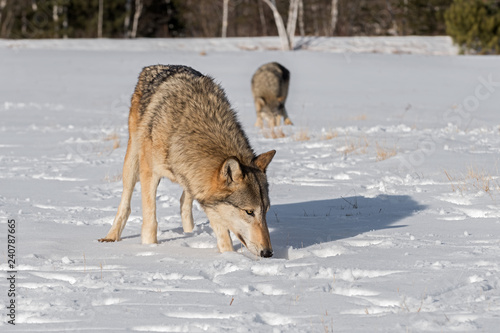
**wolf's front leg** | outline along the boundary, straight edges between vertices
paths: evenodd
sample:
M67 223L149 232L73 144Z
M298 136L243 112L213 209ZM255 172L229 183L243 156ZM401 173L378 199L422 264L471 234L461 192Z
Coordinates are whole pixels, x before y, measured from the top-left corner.
M264 124L262 115L259 113L257 113L257 121L256 119L255 127L263 128Z
M184 232L189 233L193 231L194 225L194 221L193 217L192 212L193 197L185 190L184 190L180 199L181 219Z
M286 108L283 109L284 125L293 125L293 124L287 113Z
M217 239L217 244L218 248L221 253L230 251L234 251L231 238L228 229L222 226L215 222L210 221L210 223L215 234Z
M110 242L119 241L121 235L131 211L130 204L133 190L138 179L138 171L139 167L138 160L138 153L131 139L129 138L128 146L125 158L123 170L123 191L117 214L116 215L113 224L106 237L99 239L100 242Z

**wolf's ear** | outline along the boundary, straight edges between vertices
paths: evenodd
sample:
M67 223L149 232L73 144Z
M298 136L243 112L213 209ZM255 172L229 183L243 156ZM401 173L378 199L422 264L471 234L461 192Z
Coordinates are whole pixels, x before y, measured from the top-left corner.
M240 164L237 158L233 157L228 157L230 158L226 159L222 166L220 173L220 178L228 185L232 184L231 183L240 181L243 177L243 175Z
M267 167L273 158L276 152L275 150L271 150L256 157L252 161L255 166L262 171L265 172Z

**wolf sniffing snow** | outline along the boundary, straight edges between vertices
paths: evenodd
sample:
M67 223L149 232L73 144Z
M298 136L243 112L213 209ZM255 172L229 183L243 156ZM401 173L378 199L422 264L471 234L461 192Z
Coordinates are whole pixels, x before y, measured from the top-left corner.
M184 190L180 200L182 225L185 232L191 232L194 227L192 212L192 200L197 200L205 211L216 236L218 248L221 252L234 250L229 230L255 255L269 258L273 253L265 215L270 206L266 169L275 154L274 149L256 157L228 101L223 89L210 78L189 67L173 65L156 65L144 68L141 73L132 98L129 116L129 140L123 168L123 193L116 217L110 230L102 242L118 241L131 211L130 204L133 189L137 180L141 181L143 219L141 238L143 244L157 243L156 193L160 178L165 177L180 184Z

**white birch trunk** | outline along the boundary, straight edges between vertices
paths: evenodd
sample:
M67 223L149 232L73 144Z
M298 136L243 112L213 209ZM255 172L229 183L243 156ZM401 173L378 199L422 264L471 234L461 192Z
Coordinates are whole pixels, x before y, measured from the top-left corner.
M131 34L131 38L136 38L138 25L138 22L142 12L143 6L142 0L135 0L135 10L134 14L133 23Z
M290 50L293 46L293 44L296 27L297 18L298 16L299 0L290 0L289 11L288 19L287 24L287 33L290 45Z
M261 1L259 1L258 4L259 14L262 27L264 37L265 36L267 36L267 26Z
M223 9L222 28L222 38L226 38L227 36L228 17L228 8L229 0L223 0Z
M263 0L271 9L273 13L279 36L281 41L283 51L284 50L289 50L291 49L291 45L283 20L276 7L275 2L274 0Z
M53 5L53 9L52 16L54 24L54 38L58 38L58 25L59 17L58 13L59 9L57 3Z
M63 9L63 24L62 22L63 30L63 38L66 39L68 38L68 17L67 10L68 10L66 6L64 6Z
M129 38L130 36L130 25L131 7L131 1L133 0L126 0L125 7L125 13L126 11L124 22L124 28L123 26L124 32L124 38Z
M303 0L300 0L299 3L298 13L299 27L299 32L302 37L305 36L304 16Z
M2 13L4 8L5 8L7 1L8 0L0 0L0 28L2 24Z
M338 0L332 0L331 17L331 35L333 36L335 33L337 23L338 13Z

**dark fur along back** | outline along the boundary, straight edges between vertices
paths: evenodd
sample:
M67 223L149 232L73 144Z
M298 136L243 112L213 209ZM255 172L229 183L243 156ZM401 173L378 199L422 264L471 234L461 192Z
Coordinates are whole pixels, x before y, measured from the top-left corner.
M141 96L139 112L142 116L144 113L146 108L150 102L152 96L158 87L160 85L171 76L178 74L186 74L198 77L204 76L201 73L190 67L179 65L154 65L150 66L144 67L139 76L138 82L135 89Z

